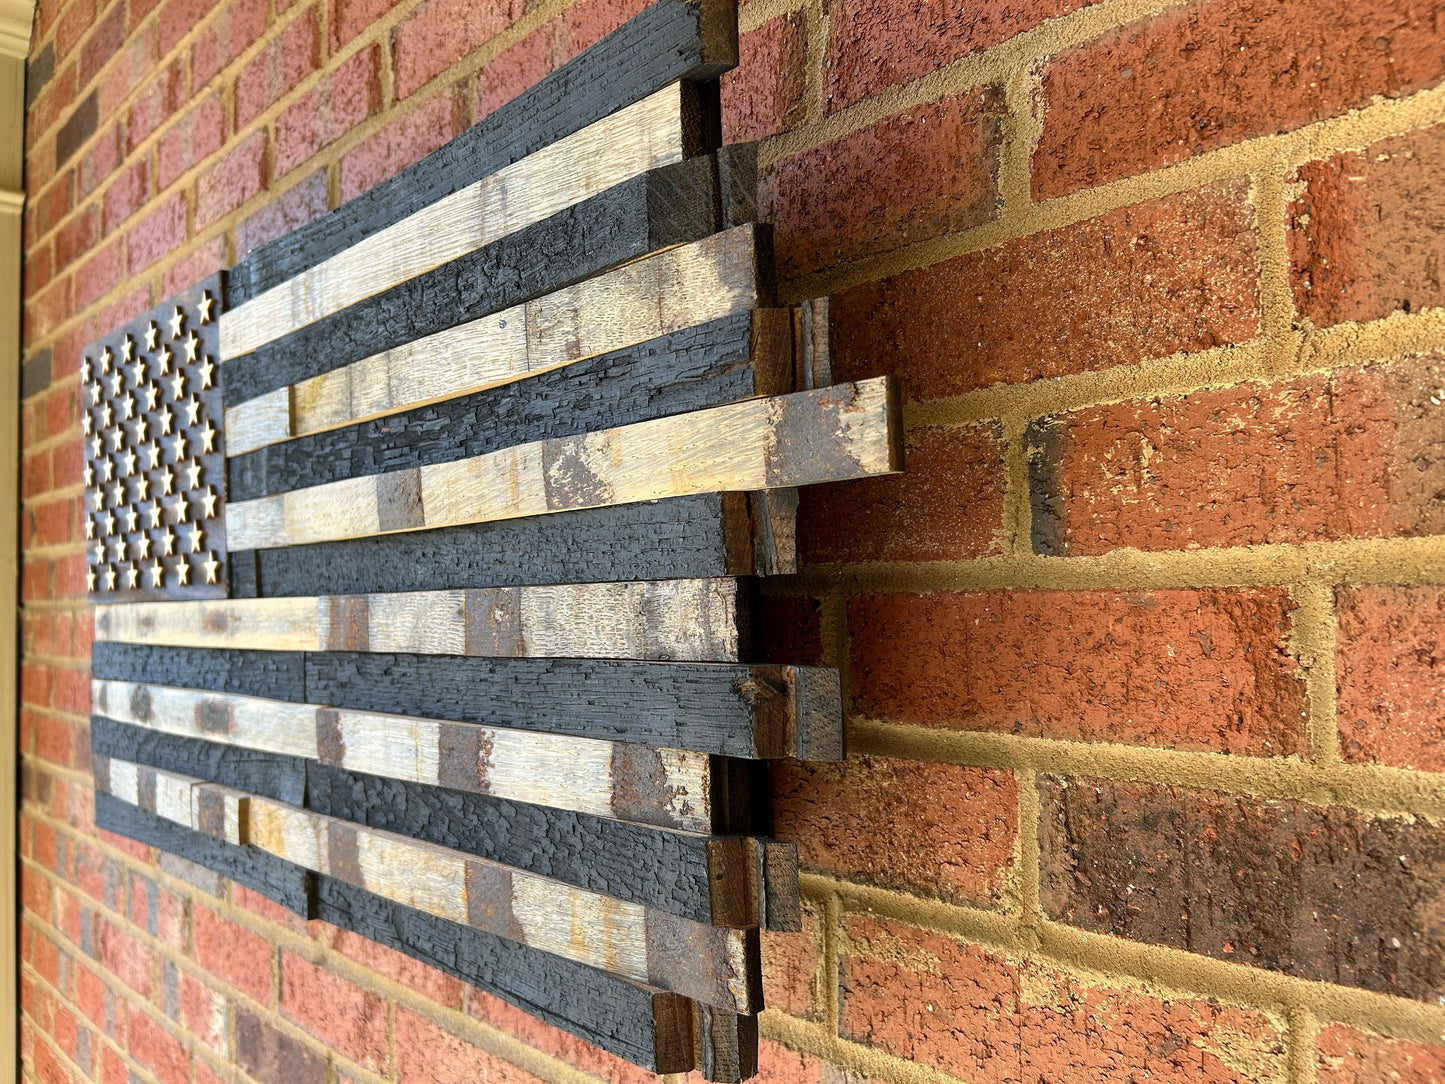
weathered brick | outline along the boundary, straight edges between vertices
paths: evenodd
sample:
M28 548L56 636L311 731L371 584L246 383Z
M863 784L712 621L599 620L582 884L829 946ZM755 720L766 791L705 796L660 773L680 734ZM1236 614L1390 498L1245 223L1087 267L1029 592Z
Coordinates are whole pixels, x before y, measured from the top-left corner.
M157 130L186 103L184 60L178 57L158 73L130 106L126 130L128 152L132 152L150 135Z
M211 82L221 70L262 36L267 20L267 0L232 0L204 29L192 45L192 81L193 93Z
M80 146L95 133L98 123L98 95L93 90L75 109L60 128L56 136L54 160L57 166L69 160ZM31 188L36 186L26 185Z
M868 715L909 723L1076 741L1106 741L1177 749L1257 755L1295 754L1304 750L1307 698L1298 665L1287 653L1293 604L1281 588L1151 591L1005 591L859 595L849 600L850 680L856 708Z
M286 174L377 111L381 105L380 48L374 45L357 52L308 93L282 111L275 121L275 169L278 176Z
M829 5L829 36L825 63L825 109L830 113L896 85L907 83L962 58L990 48L1049 19L1088 5L1094 0L1030 0L965 4L952 0L942 3L919 0L842 0Z
M95 927L95 956L107 970L143 997L149 997L153 988L154 954L144 943L109 920L97 919Z
M63 60L80 42L91 25L95 15L95 3L91 0L72 0L56 24L55 44L57 60Z
M263 1005L270 1005L272 1000L272 965L273 949L266 939L222 918L205 906L194 906L192 910L193 950L196 959L204 968Z
M801 491L798 524L799 556L804 563L887 560L910 561L970 559L998 551L1002 544L1002 515L1006 473L1003 460L1004 446L996 427L992 423L949 430L914 430L905 435L905 472L881 478L807 487Z
M178 262L166 269L162 276L161 296L169 297L189 287L201 279L226 267L229 262L226 257L225 236L216 236L194 248Z
M121 241L117 239L99 250L76 268L74 275L74 302L77 308L83 308L99 299L120 283L123 277L122 250Z
M215 9L216 5L212 0L166 0L157 19L159 29L158 48L161 56L166 56Z
M1161 995L1144 983L1128 985L1073 974L1030 957L1015 958L944 935L877 918L851 915L844 917L839 969L841 1030L845 1037L978 1084L1015 1084L1022 1081L1154 1081L1166 1084L1243 1084L1284 1078L1283 1024L1261 1013L1208 1000Z
M823 934L824 914L815 906L805 900L802 907L803 927L802 932L786 933L765 930L761 932L764 1002L769 1009L777 1009L802 1019L821 1020L824 973Z
M1445 203L1445 184L1440 178L1445 162L1445 126L1437 126L1299 168L1296 179L1305 186L1290 208L1291 281L1298 311L1319 327L1349 320L1366 320L1445 305L1445 291L1439 272L1445 225L1433 211Z
M127 234L129 272L133 275L173 252L184 242L186 235L186 211L184 193L178 192L143 217Z
M125 41L124 14L124 4L112 2L109 8L96 22L94 28L81 47L78 78L81 86L88 84L117 52Z
M1324 807L1143 783L1046 779L1041 782L1040 863L1042 906L1050 917L1076 927L1307 978L1433 1002L1445 989L1445 940L1433 917L1445 904L1445 836L1427 820L1374 816L1344 807Z
M1397 97L1438 82L1445 74L1445 30L1435 9L1403 0L1300 0L1286 5L1269 0L1202 0L1140 21L1056 57L1042 75L1043 129L1034 161L1033 191L1042 199L1180 162L1198 154L1257 136L1290 130L1367 104L1373 95Z
M225 142L225 115L224 106L219 95L214 93L206 96L181 119L164 132L158 143L157 189L163 191L189 169L219 151Z
M477 989L470 989L468 993L468 1010L471 1015L505 1031L525 1043L611 1084L655 1084L657 1077L568 1033L544 1023L523 1011ZM687 1084L697 1084L694 1077L690 1077Z
M760 181L759 198L776 230L776 250L780 274L786 277L983 223L996 214L996 171L1003 105L1001 95L987 87L940 100L895 115L862 130L788 158L766 171Z
M266 155L266 132L259 131L233 147L218 162L199 177L196 183L196 224L198 229L206 227L233 211L264 190L268 182L268 169Z
M103 199L103 232L107 237L120 225L134 213L144 207L150 198L150 165L148 157L138 157L128 168L124 169L106 189Z
M568 60L565 24L558 20L553 20L534 31L496 56L478 73L473 114L478 120L488 115L549 74Z
M29 108L26 125L26 148L28 153L38 143L42 135L49 133L75 99L77 91L75 63L69 63L48 85L44 92L37 97L33 105Z
M447 1032L409 1011L397 1009L395 1026L395 1049L397 1077L400 1084L470 1084L478 1080L507 1084L541 1084L534 1075L503 1061Z
M1249 341L1259 333L1258 259L1248 180L1240 178L1133 206L852 289L834 298L831 305L834 378L850 380L890 373L898 375L909 398L926 399L955 395L998 383L1022 383Z
M156 36L154 25L149 25L128 40L106 67L100 78L98 89L98 107L100 120L104 122L120 114L123 106L133 91L142 85L153 73L156 60L155 42ZM123 8L117 3L114 10L118 12Z
M235 1013L233 1057L236 1063L261 1084L327 1084L329 1073L325 1055L280 1030L250 1011L238 1006Z
M415 92L453 64L506 29L521 14L521 4L516 0L426 0L399 23L392 33L396 96L401 99Z
M646 8L651 0L575 0L567 9L565 14L569 54L574 57L612 32Z
M1445 771L1445 589L1438 587L1383 587L1341 588L1337 593L1339 628L1336 651L1340 753L1347 761L1374 763L1432 771Z
M24 334L26 342L35 342L43 339L71 314L72 276L65 276L32 298L26 300L24 307Z
M1034 550L1050 555L1102 553L1121 546L1152 550L1436 534L1445 531L1445 442L1439 426L1438 388L1445 386L1445 355L1424 355L1392 364L1345 370L1274 384L1248 384L1089 408L1035 429L1030 484L1035 513Z
M343 201L371 188L450 141L466 126L465 103L460 93L453 89L436 95L415 109L394 120L345 154L340 163L341 197Z
M801 12L779 16L748 33L740 34L738 67L722 76L721 90L724 142L730 143L764 139L789 130L802 119L806 111L806 21Z
M189 1058L183 1046L142 1010L132 1007L128 1016L129 1050L134 1058L153 1073L160 1084L189 1084Z
M116 169L122 160L121 126L118 122L101 132L93 144L80 158L76 171L77 199L89 195Z
M283 1014L353 1061L378 1071L385 1069L387 1054L387 1005L381 998L291 953L282 953L280 1007Z
M238 128L243 127L298 84L320 66L321 34L317 9L307 10L289 24L243 67L235 82L235 123Z
M28 245L33 245L45 234L54 228L71 211L74 176L73 171L68 170L38 194L28 197L26 211Z
M55 257L58 268L64 268L89 251L99 238L98 217L95 206L91 205L83 208L63 224L55 234Z
M331 50L334 53L360 33L377 21L402 0L327 0Z
M326 172L322 168L284 192L274 197L237 227L237 256L242 259L256 246L287 233L326 212L328 208L328 198Z
M465 987L455 978L388 947L353 933L328 926L324 928L326 940L331 949L352 959L373 971L413 989L441 1005L454 1009L461 1009Z
M996 905L1011 869L1018 824L1018 787L1012 773L928 762L862 757L841 764L780 762L774 767L772 783L775 833L797 845L802 866L872 884L983 906Z
M1315 1041L1315 1079L1318 1084L1438 1084L1445 1079L1445 1046L1423 1044L1406 1040L1394 1040L1340 1024L1331 1024L1318 1031Z

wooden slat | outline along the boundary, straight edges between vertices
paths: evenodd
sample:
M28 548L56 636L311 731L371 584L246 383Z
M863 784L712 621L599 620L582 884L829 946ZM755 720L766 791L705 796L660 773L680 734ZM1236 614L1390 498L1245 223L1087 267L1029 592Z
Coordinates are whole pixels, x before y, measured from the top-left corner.
M531 443L476 457L404 471L351 479L229 505L225 516L231 549L269 548L405 530L520 517L710 491L758 490L875 476L901 470L900 413L892 378L879 379L740 403L574 437Z
M99 641L92 645L91 674L96 678L167 685L287 701L304 701L304 656L299 652L252 651L134 644Z
M748 610L735 578L606 583L360 595L182 602L95 607L94 641L277 651L365 650L427 654L509 657L581 657L736 662L743 656Z
M459 190L389 226L371 232L352 246L227 312L221 322L220 356L228 360L523 228L647 170L677 162L697 147L697 107L690 87L677 82Z
M754 226L744 226L648 257L585 282L468 323L418 339L296 384L234 407L226 411L227 455L234 456L275 442L516 381L746 313L759 302ZM761 385L747 394L774 394L791 390L790 360L779 350L776 356L764 355ZM706 361L698 351L712 342L693 335L648 350L658 366L683 360ZM588 366L590 382L625 382L630 353L606 366ZM736 356L739 337L744 361L748 358L747 322L734 329L730 321L715 333L732 335L716 344ZM667 387L665 369L656 376L646 372L655 391ZM396 432L393 418L383 431Z
M230 273L234 304L254 297L487 174L491 174L679 80L712 80L737 62L736 7L728 0L657 0L633 19L418 163L326 215L256 249ZM716 86L702 92L705 130L716 128ZM705 136L715 141L715 130Z
M775 569L765 562L777 537L787 541L777 552L792 557L793 522L769 530L766 505L754 494L706 494L536 517L311 545L231 553L232 597L284 597L322 593L355 594L435 589L504 587L538 584L664 580L796 571L795 566Z
M522 802L698 832L711 831L710 764L707 755L683 750L642 748L629 744L357 710L344 710L121 681L92 680L93 710L113 720L161 732L312 760L347 770L480 793Z
M524 943L562 957L740 1013L760 1009L760 966L756 933L703 924L391 832L380 831L223 786L134 763L103 758L96 765L97 789L176 823L234 845L248 844L293 864L344 881L414 909Z
M715 232L719 224L717 166L713 159L704 155L640 174L524 228L261 345L245 354L228 358L223 367L226 405L233 406L428 336L521 304L662 249L699 240Z

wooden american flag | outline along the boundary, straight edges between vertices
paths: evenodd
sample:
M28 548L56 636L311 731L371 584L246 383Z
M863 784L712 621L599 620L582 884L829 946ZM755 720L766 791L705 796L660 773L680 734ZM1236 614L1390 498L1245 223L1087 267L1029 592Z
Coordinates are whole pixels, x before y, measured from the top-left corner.
M418 165L101 339L82 356L90 589L95 608L92 735L99 824L211 868L290 907L409 953L644 1068L738 1082L755 1072L762 930L800 927L796 850L768 837L767 762L842 757L840 681L832 669L756 662L755 576L792 572L796 487L900 470L897 396L886 380L829 386L825 305L777 306L767 228L754 223L755 158L750 147L718 148L718 75L736 61L736 14L723 0L664 0Z

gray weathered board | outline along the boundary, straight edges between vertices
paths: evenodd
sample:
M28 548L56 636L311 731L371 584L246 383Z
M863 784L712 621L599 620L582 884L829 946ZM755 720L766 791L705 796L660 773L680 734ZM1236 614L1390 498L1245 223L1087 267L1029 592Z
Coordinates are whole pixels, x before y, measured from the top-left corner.
M826 301L777 305L769 228L756 222L756 150L719 146L718 76L737 61L736 13L729 0L660 0L434 155L97 341L83 354L90 596L95 604L91 733L99 825L204 865L301 913L355 931L441 969L643 1068L737 1083L756 1072L762 929L800 929L797 850L770 837L767 772L771 759L843 757L841 690L836 670L761 658L754 578L794 572L797 488L901 470L900 410L891 380L831 383Z

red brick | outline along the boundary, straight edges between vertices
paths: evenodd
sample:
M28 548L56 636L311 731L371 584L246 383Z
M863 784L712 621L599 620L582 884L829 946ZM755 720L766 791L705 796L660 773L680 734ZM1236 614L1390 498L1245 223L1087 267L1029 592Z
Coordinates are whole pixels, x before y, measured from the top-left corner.
M803 905L803 928L801 932L785 933L764 930L761 934L762 948L764 1004L770 1009L775 1009L803 1019L818 1020L822 1018L824 966L823 943L823 915L817 907L805 901Z
M20 895L22 907L48 923L52 921L51 890L49 881L29 868L22 866L20 871L21 891Z
M147 26L132 38L107 66L101 77L98 89L98 117L101 122L119 114L127 98L154 72L156 60L155 44L156 34L154 26ZM118 13L123 5L117 4L116 9Z
M72 206L72 193L74 174L68 170L37 196L30 196L27 201L27 224L34 224L29 231L32 244L41 236L48 232L68 214Z
M410 112L399 117L345 154L340 163L341 197L343 201L371 188L450 141L466 126L465 105L460 94L454 88L435 96Z
M130 166L121 172L106 190L103 199L103 232L108 237L122 223L147 203L150 197L150 173L148 157L140 157Z
M1364 587L1337 591L1339 630L1336 651L1340 753L1347 761L1380 764L1431 771L1445 771L1445 589L1438 587Z
M205 28L192 46L192 93L210 84L217 74L259 38L266 27L267 15L267 0L231 0L230 4Z
M151 302L148 289L144 286L139 286L131 292L102 307L99 311L95 321L96 327L115 327L132 319L151 307Z
M829 37L825 62L825 111L833 112L894 86L905 84L969 55L981 52L1045 21L1088 5L1094 0L1030 0L965 4L956 0L940 3L917 0L842 0L828 5Z
M153 985L154 958L152 950L137 938L128 933L109 920L97 919L95 926L97 945L96 957L106 969L145 998L150 998Z
M776 17L751 32L740 35L738 67L722 76L721 85L724 142L729 143L765 139L793 128L805 115L807 32L805 16L800 12Z
M1201 999L1161 996L1144 984L1116 985L1076 976L1034 958L1014 958L940 934L870 917L846 916L839 971L841 1030L845 1037L978 1084L1012 1084L1019 1081L1152 1081L1161 1084L1236 1084L1285 1078L1284 1025L1261 1013Z
M199 280L227 266L229 262L226 257L224 236L216 236L192 249L186 256L166 270L162 277L161 296L170 296L187 288Z
M1261 588L1152 591L1002 591L959 593L858 595L849 601L850 682L857 709L868 715L908 723L1075 741L1105 741L1185 750L1273 756L1303 751L1307 698L1298 665L1287 653L1293 604L1282 589Z
M1315 1084L1438 1084L1445 1081L1445 1046L1423 1044L1407 1040L1394 1040L1340 1024L1332 1024L1320 1029L1315 1038Z
M1445 183L1439 178L1445 166L1445 126L1438 126L1299 168L1296 179L1306 186L1291 207L1291 277L1297 310L1318 327L1350 320L1367 320L1445 305L1445 290L1439 274L1440 251L1445 237L1445 224L1430 211L1445 202Z
M537 1077L497 1058L408 1011L399 1008L396 1013L395 1034L396 1067L399 1084L473 1084L477 1081L485 1081L489 1084L541 1084Z
M1144 203L852 289L833 299L831 307L834 377L850 380L890 373L900 376L906 395L918 399L943 398L998 383L1019 383L1111 367L1249 341L1259 334L1258 260L1248 181L1242 178Z
M112 0L109 10L100 17L81 48L78 77L79 85L86 86L96 76L125 41L124 16L124 4Z
M1042 74L1043 130L1034 162L1033 191L1040 198L1052 197L1168 165L1260 135L1286 131L1366 105L1374 95L1398 97L1438 82L1445 74L1445 31L1434 8L1399 0L1360 3L1349 0L1301 0L1286 5L1269 0L1204 0L1136 23L1058 56Z
M798 549L803 562L964 560L998 552L1002 543L1003 498L1006 482L1003 441L992 423L949 430L916 430L906 433L905 470L902 474L845 483L806 487L801 493L798 526Z
M381 103L380 66L380 48L372 45L357 52L312 90L280 113L275 122L275 169L278 176L286 174L377 111Z
M128 114L127 131L127 151L132 152L146 139L182 108L186 102L184 60L178 57L154 77L132 104Z
M828 265L975 226L992 218L996 212L996 169L1002 97L991 89L980 89L917 107L839 139L788 158L763 174L758 196L775 228L779 272L790 278Z
M178 192L144 217L128 232L127 241L130 274L135 274L173 252L184 243L186 235L186 210L184 193Z
M98 218L94 205L84 208L62 225L55 235L55 253L58 267L63 268L91 249L98 239Z
M95 5L93 0L73 0L57 23L55 41L57 63L68 55L81 40L92 24L95 14Z
M1086 409L1036 431L1031 474L1035 552L1051 554L1097 554L1122 546L1153 550L1434 534L1445 532L1445 450L1440 437L1437 389L1445 385L1445 357L1427 354L1390 365L1347 370L1275 384L1249 384Z
M502 51L478 73L473 115L478 120L488 115L549 74L568 60L565 25L559 20L553 20L527 35L519 42Z
M159 54L164 57L170 53L188 33L200 24L215 10L216 4L211 0L167 0L156 21L160 32L158 42Z
M97 252L77 268L74 275L74 301L77 308L83 308L95 302L120 283L123 276L120 241L117 239Z
M128 31L133 31L135 27L144 21L145 17L159 5L160 0L129 0L127 7L127 25Z
M101 133L81 157L76 174L76 185L80 198L89 195L118 167L122 159L121 125L117 123Z
M307 920L265 896L242 885L235 884L231 885L231 901L233 905L244 909L273 923L290 929L298 934L308 934L310 930Z
M47 716L35 716L35 754L55 764L73 768L77 766L76 748L77 744L76 728L71 722Z
M225 142L225 123L224 106L219 95L211 93L161 136L158 145L157 189L163 191L190 168L219 151Z
M397 951L348 931L326 927L325 932L328 943L332 949L352 959L373 971L420 993L441 1005L454 1009L461 1009L465 987L460 981Z
M273 948L266 939L223 919L207 908L200 906L192 906L193 951L197 960L206 969L263 1005L271 1005Z
M658 1077L569 1034L542 1022L523 1011L473 988L469 990L469 1013L529 1045L610 1084L655 1084ZM702 1084L695 1075L687 1077L687 1084Z
M74 529L75 519L73 502L68 499L61 499L32 506L30 510L34 521L34 535L28 544L38 546L48 546L59 545L72 540L76 533Z
M35 342L45 338L72 312L71 299L72 280L69 275L60 279L34 297L27 300L24 306L24 334L26 342Z
M236 227L237 258L242 259L255 247L291 231L325 213L328 209L328 194L326 170L319 169L304 180L278 195L274 195L259 210Z
M38 1040L33 1045L33 1065L36 1079L42 1084L73 1084L74 1078L64 1063L45 1040Z
M775 835L797 844L802 866L871 884L982 906L996 905L1010 872L1018 829L1018 787L1012 773L915 761L862 757L838 765L780 761L774 768L772 785Z
M292 22L242 69L235 83L235 119L237 128L243 127L297 85L320 66L320 29L317 10L313 8L304 12Z
M264 190L268 181L266 154L266 133L260 130L229 150L224 157L198 178L196 185L196 227L203 229L233 211Z
M381 998L293 954L283 953L281 959L281 992L280 1007L283 1014L345 1056L376 1071L384 1069L387 1058L387 1005Z
M449 67L505 30L521 14L521 5L515 0L426 0L393 29L392 38L397 98L403 98L415 92Z
M333 54L358 34L370 27L402 0L327 0L331 48Z
M137 1008L131 1008L128 1015L129 1051L140 1064L150 1070L161 1084L189 1084L189 1058L183 1045L167 1032L144 1012Z
M568 7L565 15L570 56L574 57L615 30L649 6L650 0L577 0Z
M70 63L56 76L29 108L26 126L26 148L28 152L38 141L39 137L49 132L61 118L70 104L74 101L77 88L76 79L77 64Z
M185 1029L211 1048L223 1052L225 1047L226 998L189 973L181 973L178 987L178 1009L179 1021Z

